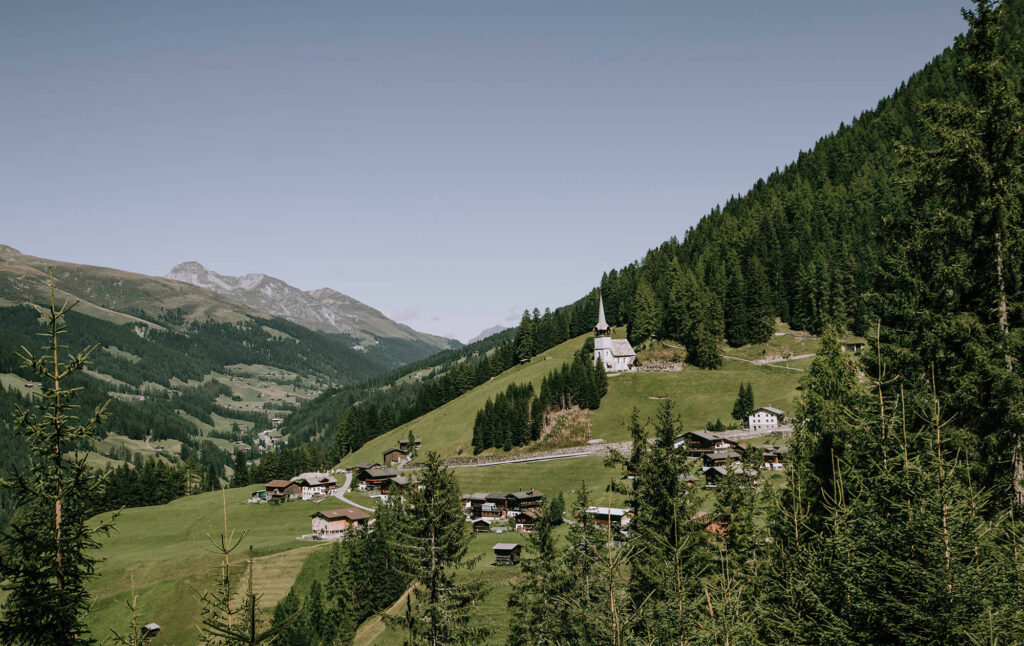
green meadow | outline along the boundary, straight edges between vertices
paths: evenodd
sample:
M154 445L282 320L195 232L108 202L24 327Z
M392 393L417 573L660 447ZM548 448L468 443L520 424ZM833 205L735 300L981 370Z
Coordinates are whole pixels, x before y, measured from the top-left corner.
M218 492L189 496L164 505L124 510L114 521L116 529L110 536L102 538L96 577L89 586L94 601L88 624L99 639L108 638L111 628L123 631L129 616L123 604L128 600L133 583L138 596L139 618L145 623L156 622L163 628L157 644L196 644L200 608L196 594L214 586L220 559L211 552L211 538L216 540L223 533L226 520L229 533L242 540L231 561L239 566L245 562L247 546L252 545L257 559L257 580L265 606L274 606L292 584L304 558L321 544L295 540L298 536L311 532L310 517L318 508L336 508L344 505L332 498L320 505L298 501L280 505L246 504L250 488L226 490L224 497ZM112 514L106 513L94 519L94 523L110 520Z

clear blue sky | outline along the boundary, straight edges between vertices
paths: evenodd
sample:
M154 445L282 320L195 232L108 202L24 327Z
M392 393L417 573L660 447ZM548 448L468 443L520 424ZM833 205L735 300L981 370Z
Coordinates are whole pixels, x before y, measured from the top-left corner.
M516 323L524 308L566 305L597 284L603 271L627 264L672 235L680 236L702 216L888 94L963 31L959 0L653 2L61 2L0 3L0 241L28 254L162 275L180 261L196 260L224 274L269 273L307 290L326 286L345 292L420 330L466 339L488 326Z

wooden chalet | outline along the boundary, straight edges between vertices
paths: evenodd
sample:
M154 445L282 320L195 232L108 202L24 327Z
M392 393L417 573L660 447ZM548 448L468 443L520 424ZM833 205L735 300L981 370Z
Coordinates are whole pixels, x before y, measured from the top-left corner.
M678 476L678 479L681 485L685 488L690 488L694 486L698 480L697 476L690 474L683 473Z
M302 494L302 488L300 484L287 480L272 480L265 485L266 496L267 500L274 502L281 502L287 500L301 498Z
M485 533L490 532L490 526L494 519L479 517L470 520L474 533Z
M410 477L404 476L397 476L389 478L380 485L380 494L389 496L405 494L409 486L413 481Z
M397 469L388 467L366 469L360 473L360 488L367 489L378 490L391 478L399 476L399 472Z
M762 447L764 460L763 468L767 470L781 470L785 468L785 464L789 450L788 445L765 445Z
M312 515L312 532L315 538L323 540L335 540L343 536L347 530L353 527L365 527L370 517L369 513L361 509L351 507L341 509L321 510Z
M704 473L707 487L712 488L716 487L720 481L730 475L730 472L734 475L742 478L748 482L752 481L758 476L758 471L749 469L744 469L743 465L737 462L727 466L717 466L705 469Z
M484 502L481 506L481 516L485 518L496 519L505 517L506 511L503 505L498 504L491 502Z
M518 511L513 514L514 525L515 531L522 532L533 532L537 521L540 517L539 510L533 509L524 509Z
M414 449L418 449L421 447L422 441L420 438L414 438L413 443L411 447L408 439L399 440L398 444L400 449L407 451L407 452Z
M530 489L532 490L515 492L506 495L506 508L509 510L526 509L534 509L540 506L543 501L543 493L535 489Z
M519 563L521 551L521 545L513 543L498 543L493 548L495 556L495 565L515 565Z
M685 434L676 440L677 447L684 445L689 455L693 457L700 457L706 453L719 452L728 450L739 451L739 444L734 440L721 437L714 433L707 431L693 431Z
M383 452L383 464L389 466L400 465L409 461L409 455L407 451L401 448L391 448Z
M350 468L350 472L351 471L358 476L362 472L370 469L377 468L383 466L375 462L362 462L357 464Z
M633 515L632 510L619 508L590 506L586 509L586 513L591 516L596 524L606 526L610 524L617 527L624 527L629 523Z
M724 466L740 460L742 456L739 452L731 451L723 451L702 454L703 467Z
M465 494L461 496L464 507L464 509L474 517L478 517L482 515L482 507L485 502L486 504L486 493L475 493L471 494Z

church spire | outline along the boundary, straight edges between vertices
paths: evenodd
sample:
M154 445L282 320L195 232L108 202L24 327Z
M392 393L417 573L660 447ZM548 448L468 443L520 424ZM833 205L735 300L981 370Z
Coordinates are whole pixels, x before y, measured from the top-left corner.
M595 333L608 333L609 329L606 319L603 304L603 296L599 296L599 311L597 324L595 328Z

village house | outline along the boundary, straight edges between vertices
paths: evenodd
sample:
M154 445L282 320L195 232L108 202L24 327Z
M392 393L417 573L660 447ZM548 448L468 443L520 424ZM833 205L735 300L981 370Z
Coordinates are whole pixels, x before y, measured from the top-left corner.
M389 466L401 465L404 464L410 460L408 452L401 448L391 448L383 452L383 464Z
M350 507L341 509L327 510L321 510L312 515L312 532L314 537L321 540L336 540L344 536L345 532L352 527L365 527L370 516L365 510Z
M386 503L388 496L403 496L407 491L409 486L416 481L406 476L395 476L389 478L380 485L380 493L382 498Z
M521 550L521 545L512 543L498 543L493 548L495 556L495 565L515 565L519 563Z
M330 495L337 487L337 482L335 478L327 473L311 472L313 473L304 473L292 478L292 482L298 484L301 488L301 496L302 500L310 500L316 496L321 496Z
M506 509L510 511L520 509L533 509L538 507L542 504L543 498L543 493L535 489L530 489L532 490L515 492L506 495Z
M253 491L252 490L250 498L247 502L254 503L267 502L268 498L268 493L265 489Z
M737 451L725 451L706 453L702 455L703 467L705 470L711 467L718 466L723 466L740 460L742 456Z
M690 474L684 474L679 474L678 478L679 482L686 488L692 488L696 483L698 479L697 476Z
M379 492L380 488L391 478L400 476L398 469L387 467L381 467L379 468L371 468L363 470L359 473L359 489L371 492Z
M763 454L763 468L767 470L784 470L786 458L790 448L786 445L765 445L761 447Z
M420 438L414 438L413 442L413 446L409 446L409 439L398 440L399 448L405 451L410 452L414 450L417 450L421 447L422 441Z
M481 506L481 510L480 515L485 518L496 519L504 518L506 514L506 510L502 505L491 502L484 502Z
M611 327L607 324L603 306L603 296L599 301L598 321L594 331L594 365L602 364L606 372L621 372L635 369L637 361L635 352L627 339L611 339Z
M525 509L515 512L512 517L514 522L514 529L518 532L533 532L535 528L536 523L540 516L539 510L533 509Z
M585 510L587 514L591 516L596 524L606 526L610 524L617 527L624 527L628 525L633 515L632 510L618 508L590 506Z
M706 453L732 450L733 451L740 451L740 446L737 441L722 437L712 432L706 431L692 431L677 437L674 445L676 449L685 446L689 456L694 457L700 457Z
M771 407L762 407L754 410L748 418L748 426L750 430L772 430L777 429L784 420L784 412L778 409Z
M478 517L467 520L471 523L474 533L485 533L490 532L490 527L494 520L489 518Z
M302 489L300 484L287 480L272 480L265 485L266 497L269 502L282 502L288 500L301 498L302 494Z
M478 517L482 515L482 507L487 501L486 499L487 493L474 493L472 494L463 494L461 497L464 507L470 517Z
M737 461L727 466L717 466L708 468L704 471L706 487L712 489L717 487L719 483L731 473L742 478L746 483L754 482L759 472L752 469L744 469L743 465Z
M860 338L846 338L839 341L841 351L845 352L856 353L861 351L866 346L866 342Z

